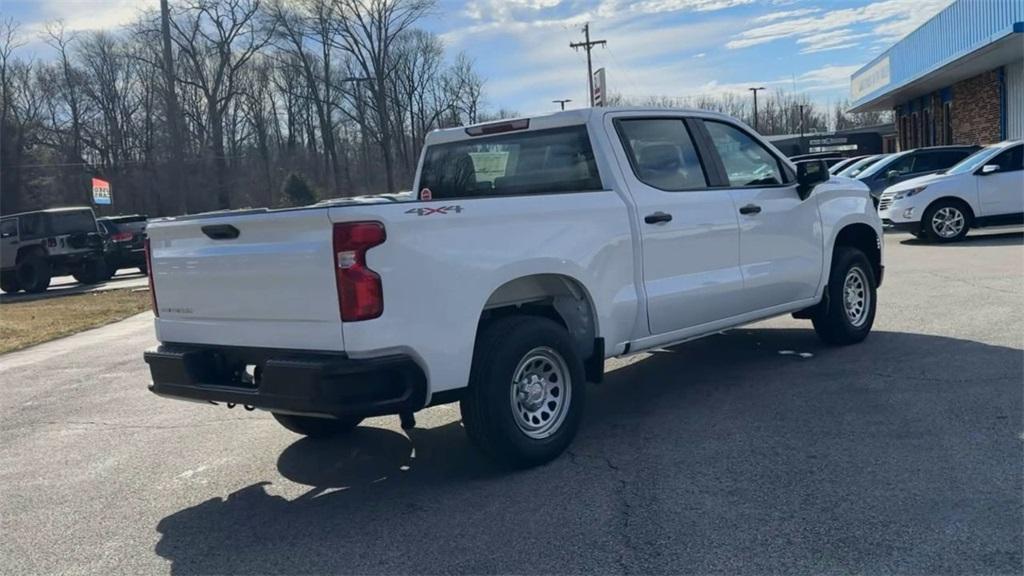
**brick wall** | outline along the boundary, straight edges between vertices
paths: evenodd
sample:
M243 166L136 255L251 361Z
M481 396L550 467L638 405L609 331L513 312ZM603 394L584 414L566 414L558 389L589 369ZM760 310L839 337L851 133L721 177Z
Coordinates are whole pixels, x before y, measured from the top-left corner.
M952 120L952 141L946 141L945 126L945 107L939 92L935 92L915 101L918 105L914 114L908 111L909 106L904 107L902 115L899 108L894 109L898 134L897 141L901 150L931 145L954 144L970 144L985 145L1000 141L1000 107L998 71L993 70L952 85L952 103L950 113ZM928 116L930 127L926 122L925 108L929 110Z
M985 145L1000 141L1000 97L998 79L998 71L993 70L955 84L953 88L953 107L952 114L954 143Z

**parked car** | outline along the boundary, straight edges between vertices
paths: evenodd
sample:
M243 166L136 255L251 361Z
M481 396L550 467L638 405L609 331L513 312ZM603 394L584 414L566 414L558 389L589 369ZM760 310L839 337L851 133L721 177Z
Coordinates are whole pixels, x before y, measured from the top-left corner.
M962 239L971 228L1024 223L1024 144L1020 141L1008 141L983 148L943 173L914 178L888 188L882 193L879 208L884 224L934 241L947 242Z
M854 178L864 170L878 162L889 156L889 154L877 154L875 155L867 156L856 162L852 163L845 168L835 173L835 175L850 178Z
M0 221L0 256L2 263L0 270L0 289L7 293L14 293L20 290L31 292L41 292L47 290L52 277L71 274L81 283L90 284L102 281L108 277L103 256L103 247L93 210L87 207L74 207L21 213L3 217Z
M840 157L829 157L825 158L815 159L810 158L800 159L790 158L795 164L806 162L820 161L825 163L826 168L830 168L834 165L844 160L844 158Z
M459 400L466 434L487 454L510 465L529 466L553 459L568 446L580 423L588 382L601 381L605 359L667 346L765 318L787 314L810 320L823 341L839 345L861 342L871 331L883 269L882 224L863 184L847 179L830 179L823 161L794 165L754 131L731 117L711 112L646 109L594 108L431 132L426 139L415 181L416 199L342 202L296 209L239 211L153 220L148 226L149 268L159 347L146 353L154 393L166 397L259 408L270 411L283 426L302 435L323 436L348 432L370 415L401 414L404 426L412 425L415 410Z
M877 206L878 199L885 188L916 177L943 171L951 167L978 150L979 146L942 146L936 147L920 148L893 154L864 169L855 177L868 186Z
M123 216L104 217L97 220L104 238L105 246L105 258L110 275L115 274L118 270L126 268L137 268L143 273L147 272L144 248L145 232L147 220L146 215L121 215Z
M861 155L848 158L845 158L838 162L830 166L829 171L831 175L838 175L842 170L861 160L869 157L869 155Z
M809 160L823 160L830 167L846 158L833 152L825 152L823 153L811 153L792 156L789 158L792 162L796 163Z

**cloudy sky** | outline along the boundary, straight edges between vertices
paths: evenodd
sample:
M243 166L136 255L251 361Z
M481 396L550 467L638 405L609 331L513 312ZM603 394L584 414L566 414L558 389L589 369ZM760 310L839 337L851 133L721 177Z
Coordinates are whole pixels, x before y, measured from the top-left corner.
M606 67L609 91L634 96L679 96L732 90L745 92L753 84L775 90L806 91L823 103L845 97L849 89L849 74L949 4L949 0L441 0L422 26L441 35L452 52L463 51L473 58L487 82L487 104L529 114L551 110L555 98L572 98L574 107L586 101L585 54L571 50L568 43L582 40L581 25L591 22L592 38L608 40L607 47L594 49L595 68ZM157 0L0 0L0 13L16 17L28 31L39 30L45 21L60 18L72 29L111 29L133 18L139 9L157 5ZM45 58L45 48L36 41L25 48Z

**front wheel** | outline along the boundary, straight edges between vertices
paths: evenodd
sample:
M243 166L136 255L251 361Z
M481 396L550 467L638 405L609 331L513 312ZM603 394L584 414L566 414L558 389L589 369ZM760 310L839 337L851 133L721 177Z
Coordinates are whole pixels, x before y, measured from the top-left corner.
M586 389L583 364L569 335L563 327L546 318L518 316L499 319L485 326L477 337L469 387L460 404L465 429L471 441L488 456L505 465L521 468L542 464L560 455L575 437L582 415Z
M846 345L861 342L870 333L875 315L877 298L874 270L865 254L859 250L849 247L838 247L835 252L827 288L828 292L827 306L822 306L812 319L815 330L821 339L827 343L835 345Z
M360 424L363 418L358 417L324 418L273 413L273 417L285 428L294 433L314 438L323 438L350 433Z
M953 200L941 200L928 208L923 215L922 222L922 229L929 239L939 242L951 242L963 239L966 235L970 226L970 213L961 202Z

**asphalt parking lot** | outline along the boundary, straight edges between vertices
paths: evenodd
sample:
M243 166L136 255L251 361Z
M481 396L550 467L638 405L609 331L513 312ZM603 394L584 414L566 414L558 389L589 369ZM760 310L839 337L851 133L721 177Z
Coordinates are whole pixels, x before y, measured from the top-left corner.
M569 454L544 467L514 474L495 469L478 457L462 435L457 407L437 407L419 414L419 427L405 435L394 418L373 419L350 438L324 443L299 438L277 425L268 414L161 400L147 392L148 374L140 353L155 342L147 315L0 358L0 487L0 574L390 573L779 573L1020 574L1024 536L1022 465L1024 366L1024 238L1018 230L973 235L961 244L932 247L898 234L887 236L887 270L874 332L864 344L835 350L821 346L805 320L777 319L662 351L607 363L606 383L591 389L584 425Z

